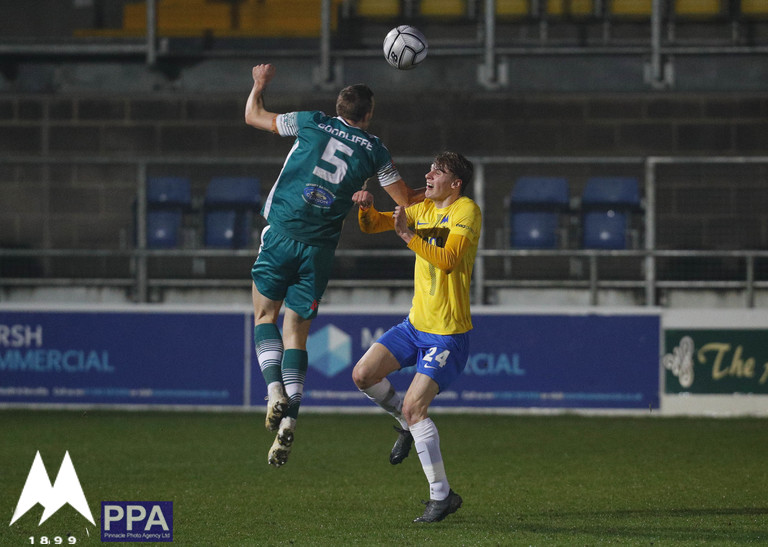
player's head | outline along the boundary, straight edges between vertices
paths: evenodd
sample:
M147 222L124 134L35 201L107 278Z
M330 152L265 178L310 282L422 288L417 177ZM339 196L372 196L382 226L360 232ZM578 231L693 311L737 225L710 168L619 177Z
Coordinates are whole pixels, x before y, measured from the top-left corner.
M451 173L461 181L460 192L463 195L467 185L471 183L473 177L474 169L472 162L459 153L446 151L438 154L433 161L434 166L444 171Z
M373 93L371 89L365 84L357 84L348 86L341 90L337 98L336 107L336 111L337 115L352 123L356 124L367 123L372 116L374 106Z

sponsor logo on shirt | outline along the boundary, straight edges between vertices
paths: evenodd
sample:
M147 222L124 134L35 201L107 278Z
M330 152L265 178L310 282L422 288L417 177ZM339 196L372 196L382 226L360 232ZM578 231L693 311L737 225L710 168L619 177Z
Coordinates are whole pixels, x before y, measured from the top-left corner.
M335 197L330 191L320 186L311 184L306 186L305 187L302 194L304 200L311 205L322 208L329 208L334 201Z

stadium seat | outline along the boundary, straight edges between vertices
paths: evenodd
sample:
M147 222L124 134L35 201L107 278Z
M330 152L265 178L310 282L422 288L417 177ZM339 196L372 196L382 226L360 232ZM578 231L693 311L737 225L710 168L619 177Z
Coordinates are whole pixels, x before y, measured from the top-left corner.
M238 234L238 237L243 238L242 234L238 232L238 223L237 212L233 210L213 210L205 212L205 245L209 247L228 248L234 248L241 245L237 245L235 235Z
M421 0L419 4L420 15L429 18L461 18L467 16L467 7L466 0Z
M561 241L560 230L562 214L569 210L570 197L567 179L560 177L540 177L528 176L518 178L508 201L510 228L510 245L514 248L559 248Z
M514 19L526 17L530 15L530 4L529 0L496 0L496 13L497 17L505 19Z
M182 222L182 214L180 210L149 210L147 213L147 248L174 248L179 246L179 235Z
M546 9L547 15L566 18L579 18L588 17L594 15L595 7L594 0L548 0L546 4Z
M204 212L204 235L205 245L209 247L228 248L244 248L250 245L254 214L258 211L260 204L260 185L258 179L250 177L213 177L207 188L203 206Z
M633 213L640 210L641 204L637 177L593 177L588 180L581 197L582 221L582 243L584 248L603 249L627 249L631 223L631 218Z
M358 0L354 3L356 16L370 18L389 18L401 16L401 5L400 0Z
M512 237L511 246L517 248L557 248L559 245L559 239L558 235L560 227L559 216L557 213L544 212L525 212L522 211L511 214L512 232Z
M149 207L154 208L188 208L191 204L191 188L189 179L182 177L149 177L147 180L147 202Z
M741 0L740 5L740 12L743 16L764 18L768 16L768 2L765 0Z
M722 14L723 10L723 0L674 0L674 14L679 17L698 18L704 19L709 18L716 17Z
M152 248L172 248L180 245L180 234L184 213L191 208L191 193L190 182L187 178L179 177L148 177L147 182L147 247Z
M629 18L649 18L652 12L653 0L608 0L608 12L612 17Z
M225 31L231 29L231 21L230 6L223 2L210 2L203 0L162 0L157 3L157 29L160 35L167 36L194 36L213 31ZM123 7L123 29L139 33L146 33L146 14L147 10L146 1L136 3L126 3Z
M239 26L242 35L247 36L290 38L312 38L320 36L321 28L321 2L317 0L246 0L239 7ZM331 30L336 31L338 23L338 12L343 0L331 0Z
M592 211L584 213L583 222L583 244L584 248L595 249L625 249L628 247L627 242L628 233L627 224L627 214L614 210L603 211Z

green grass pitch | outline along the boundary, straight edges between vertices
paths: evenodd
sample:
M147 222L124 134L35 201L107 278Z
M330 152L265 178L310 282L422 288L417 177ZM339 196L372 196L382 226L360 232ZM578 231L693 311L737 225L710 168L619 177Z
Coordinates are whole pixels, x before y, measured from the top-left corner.
M293 453L284 468L272 469L265 460L274 435L264 431L262 414L232 413L1 410L0 415L0 504L4 520L0 524L0 546L40 544L42 538L75 536L78 545L100 545L100 501L172 501L174 509L174 544L188 546L289 545L644 545L727 545L762 544L768 541L768 425L764 419L738 419L441 414L435 415L450 484L464 499L464 507L441 523L417 524L410 522L424 510L419 500L428 498L428 488L415 451L399 466L390 466L387 455L396 437L393 420L383 414L346 415L308 414L300 416ZM8 526L35 454L39 449L52 482L67 450L70 454L97 525L93 526L67 504L40 527L41 505Z

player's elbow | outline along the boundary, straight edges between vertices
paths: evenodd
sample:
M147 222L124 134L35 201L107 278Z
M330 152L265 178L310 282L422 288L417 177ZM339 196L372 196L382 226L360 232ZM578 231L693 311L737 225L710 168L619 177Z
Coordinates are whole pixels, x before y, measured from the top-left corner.
M447 254L440 262L440 264L438 264L438 268L445 272L446 274L450 274L455 268L458 262L458 256Z
M246 110L245 117L245 123L250 126L259 129L261 129L259 121L259 117L254 113Z
M245 118L245 123L250 126L252 127L259 128L256 124L253 116L247 112L246 111Z

